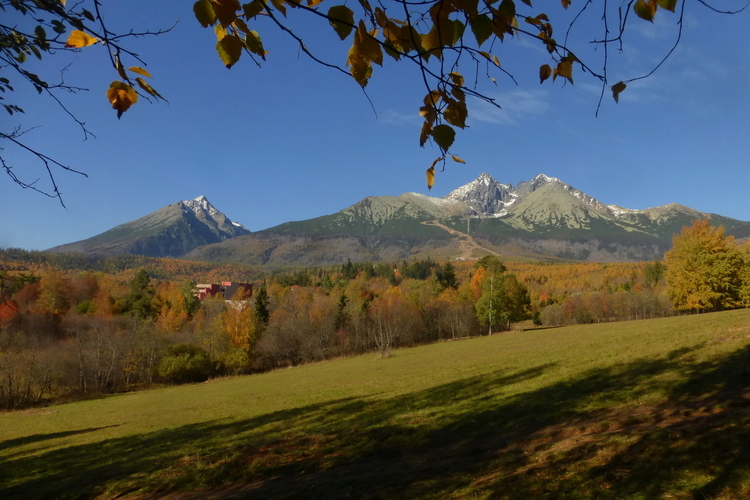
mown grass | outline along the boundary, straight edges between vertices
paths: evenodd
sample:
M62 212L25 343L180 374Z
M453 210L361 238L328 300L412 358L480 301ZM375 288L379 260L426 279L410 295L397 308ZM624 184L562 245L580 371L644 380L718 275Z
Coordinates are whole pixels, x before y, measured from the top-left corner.
M548 498L581 499L750 499L750 310L696 316L531 331L399 350L388 360L369 355L247 377L114 396L29 411L0 414L0 499L83 498L126 496L156 498L175 492L169 498L383 498L406 499L470 498L489 499Z

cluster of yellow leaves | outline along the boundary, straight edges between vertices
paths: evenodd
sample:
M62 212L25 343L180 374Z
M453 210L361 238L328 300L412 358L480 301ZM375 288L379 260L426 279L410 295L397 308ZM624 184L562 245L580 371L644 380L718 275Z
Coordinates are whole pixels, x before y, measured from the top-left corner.
M239 61L244 50L265 59L267 53L264 48L259 33L250 29L247 22L261 14L265 6L260 0L255 0L243 6L238 0L198 0L194 5L193 10L198 21L204 27L214 26L217 39L216 51L226 67L230 68ZM285 13L285 9L279 12Z
M482 61L499 68L500 62L497 56L480 48L493 37L503 42L506 36L529 32L519 28L519 17L538 31L537 36L551 56L554 64L543 64L539 70L540 82L561 77L573 84L573 65L581 61L555 41L549 16L543 13L533 16L517 14L515 0L504 0L480 3L475 0L442 0L425 3L406 3L397 7L400 19L390 16L384 3L373 7L368 0L358 0L361 18L347 5L332 5L324 15L318 8L324 0L255 0L242 5L239 0L198 0L194 5L195 16L203 27L214 27L218 40L216 49L222 62L228 69L238 62L243 52L265 59L266 53L259 34L248 27L249 22L260 15L271 17L279 24L276 15L286 16L288 7L312 11L325 18L342 41L352 38L345 65L353 78L362 87L366 86L373 74L373 65L382 66L385 53L397 61L405 57L426 63L433 57L444 62L448 50L452 51L456 60L450 64L450 70L430 75L438 81L424 100L419 114L425 119L420 132L420 146L431 140L440 148L443 160L454 142L457 128L465 128L468 115L466 100L467 89L463 77L457 72L458 60L464 52L477 63ZM633 8L639 17L651 21L658 7L674 11L677 0L637 0ZM611 87L615 101L627 86L623 81ZM427 172L428 188L434 183L434 162ZM561 0L561 5L567 10L572 0ZM474 40L464 37L469 27ZM520 0L531 8L532 0Z
M637 0L633 6L633 9L637 16L652 23L656 13L656 12L659 7L674 12L677 4L677 0Z
M138 94L131 84L131 79L128 75L119 58L115 58L115 68L123 81L116 80L111 83L109 88L106 93L106 97L112 106L117 112L118 118L134 104L138 101ZM100 40L80 30L73 30L67 39L65 47L70 48L82 48L90 46L100 42ZM142 77L136 77L135 82L146 93L157 99L166 100L148 83ZM131 67L127 70L139 75L151 78L149 72L140 67Z

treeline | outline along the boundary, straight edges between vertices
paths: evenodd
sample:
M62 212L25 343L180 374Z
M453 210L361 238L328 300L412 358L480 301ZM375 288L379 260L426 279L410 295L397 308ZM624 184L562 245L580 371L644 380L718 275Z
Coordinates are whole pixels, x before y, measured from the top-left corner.
M214 264L203 262L125 254L107 257L40 251L31 251L15 248L0 248L0 269L6 269L38 273L50 268L66 271L85 271L115 275L123 273L130 274L142 268L148 269L151 277L155 279L181 281L197 276L206 281L219 281L229 279L248 281L262 278L268 273L259 269L241 265L223 264Z
M375 265L350 263L335 269L300 270L273 277L257 284L252 297L235 295L230 302L219 296L199 302L194 295L195 281L175 282L155 279L144 269L129 274L129 281L122 276L86 272L66 273L54 268L38 273L0 272L3 299L0 303L0 408L20 408L49 400L128 390L156 383L196 382L212 377L264 370L374 351L386 358L394 348L503 330L530 315L530 299L526 287L495 258L485 258L458 279L454 265L430 261Z

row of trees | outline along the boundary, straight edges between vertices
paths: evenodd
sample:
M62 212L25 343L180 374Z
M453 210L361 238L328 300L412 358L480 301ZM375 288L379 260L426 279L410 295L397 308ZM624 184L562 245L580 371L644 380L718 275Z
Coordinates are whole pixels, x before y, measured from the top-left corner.
M118 283L110 275L85 273L73 275L52 268L38 276L25 274L8 281L0 326L0 407L23 407L53 396L97 394L161 382L176 383L204 380L211 376L237 374L374 351L386 358L395 347L469 336L507 328L510 322L528 317L530 300L527 289L494 258L482 259L460 283L452 264L404 263L379 276L369 270L346 276L348 265L339 270L287 273L316 283L305 286L283 286L284 279L272 279L257 288L252 298L235 295L230 303L218 297L198 302L193 293L194 283L153 282L144 269L134 274L128 283ZM422 279L404 278L402 274L429 268L433 271Z

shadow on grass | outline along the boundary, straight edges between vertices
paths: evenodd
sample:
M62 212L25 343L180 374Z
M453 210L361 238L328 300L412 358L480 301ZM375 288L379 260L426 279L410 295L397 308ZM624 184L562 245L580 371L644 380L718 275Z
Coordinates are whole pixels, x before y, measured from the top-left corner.
M36 434L32 435L0 442L0 451L1 451L16 447L39 442L49 440L75 435L87 433L107 428L115 427L118 425L114 425L75 430L44 434Z
M544 498L657 499L678 491L678 497L713 498L726 493L726 498L741 498L750 481L750 414L745 398L750 378L750 349L745 349L712 362L691 363L693 347L663 357L592 370L576 378L543 385L542 379L555 365L543 365L513 374L503 370L388 399L343 399L238 421L214 421L141 435L55 450L39 456L0 462L0 496L4 498L86 498L115 493L150 492L154 498L167 491L191 491L182 498L465 498ZM631 403L656 392L666 395L665 403L642 409ZM526 384L530 389L520 393L516 384Z

